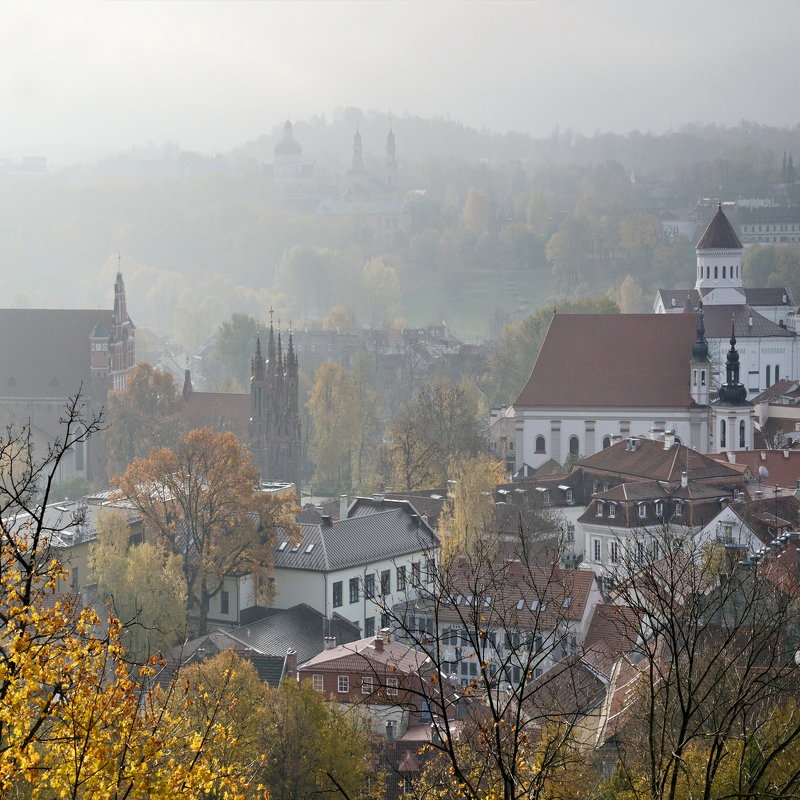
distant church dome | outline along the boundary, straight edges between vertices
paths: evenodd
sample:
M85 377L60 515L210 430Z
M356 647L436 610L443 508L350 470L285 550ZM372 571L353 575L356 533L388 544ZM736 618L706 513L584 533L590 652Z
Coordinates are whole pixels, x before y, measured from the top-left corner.
M290 121L287 120L284 125L284 138L275 146L274 151L275 156L302 156L303 151L302 147L293 137L293 127Z

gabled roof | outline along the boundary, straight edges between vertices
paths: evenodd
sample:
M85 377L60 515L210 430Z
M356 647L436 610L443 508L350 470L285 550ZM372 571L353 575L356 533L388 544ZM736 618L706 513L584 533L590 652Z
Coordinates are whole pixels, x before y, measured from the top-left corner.
M723 212L720 204L714 216L696 246L696 250L713 249L742 249L743 245L730 222Z
M274 568L297 569L330 572L437 548L438 539L429 526L419 518L414 519L408 506L404 504L399 507L320 524L300 523L300 538L293 542L284 537L279 537L279 543L273 550Z
M756 307L773 307L786 305L793 306L793 299L791 291L788 287L772 288L743 288L739 291L743 291L745 305ZM687 304L692 312L699 306L700 300L712 290L706 287L700 294L696 288L684 289L659 289L657 293L666 309L677 309L686 310ZM705 306L706 310L712 306Z
M768 471L768 476L764 481L769 488L777 484L779 487L794 489L800 479L800 450L779 450L757 450L728 452L724 456L729 461L734 460L737 467L747 466L754 477L758 479L760 467L764 466Z
M300 666L301 670L313 668L317 670L332 669L353 672L360 672L366 669L374 669L374 665L380 664L393 673L406 674L418 673L427 660L426 654L398 641L386 641L381 637L369 637L324 650Z
M752 399L753 404L766 402L773 403L786 397L796 403L800 402L800 385L797 380L789 379L781 379Z
M611 473L624 478L643 480L651 479L673 483L680 482L684 469L690 480L708 481L710 479L722 479L737 483L740 479L740 472L724 464L683 445L674 445L668 449L663 448L665 443L648 439L638 439L638 445L635 450L626 449L627 442L622 441L583 459L576 465L587 471L593 471Z
M696 337L697 314L555 314L530 377L514 403L514 407L629 407L688 408L693 404L689 384L689 362Z
M706 337L712 339L727 339L731 336L732 321L734 331L737 339L744 339L752 337L772 337L793 338L795 334L765 317L747 305L704 305L704 319L706 330Z
M98 325L109 331L113 326L111 310L19 309L0 309L0 378L0 397L39 398L65 398L76 393L82 385L85 394L91 389L90 371L90 336Z
M325 637L333 637L340 643L353 642L359 638L360 630L357 626L336 614L329 620L321 613L305 604L299 604L286 610L281 610L255 622L227 631L227 637L262 654L283 657L290 648L297 652L298 663L311 659L324 649Z

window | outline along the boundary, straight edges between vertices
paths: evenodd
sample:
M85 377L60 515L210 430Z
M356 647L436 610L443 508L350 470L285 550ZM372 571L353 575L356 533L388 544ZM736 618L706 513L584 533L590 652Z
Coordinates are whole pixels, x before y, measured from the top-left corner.
M333 607L339 607L343 605L342 585L342 581L337 581L332 584L333 602Z
M726 277L726 266L723 266L722 269L722 278L725 279Z
M551 499L549 490L542 493L543 500L543 504L548 507L551 503Z
M349 579L349 601L351 604L359 601L360 592L359 591L359 580L357 577Z
M420 562L412 562L411 569L411 582L413 586L419 585L421 580L421 566Z
M692 385L695 386L697 385L697 371L696 368L693 372L692 381Z
M370 599L374 598L375 590L375 577L374 573L369 573L365 575L364 582L364 594L365 598Z
M701 386L705 386L706 384L706 370L701 370Z
M676 501L674 515L677 517L681 517L683 513L683 505L682 501Z
M609 448L611 445L611 437L607 435L603 437L602 444L602 448L605 449Z
M221 614L225 615L229 614L229 591L222 590L220 594L220 608Z
M546 448L545 437L540 435L535 438L535 452L542 453L546 452Z
M602 517L604 513L604 504L603 502L598 500L596 503L596 516L598 517Z
M367 695L372 694L374 690L373 683L373 676L363 676L361 686L361 693Z
M398 696L399 681L398 677L386 677L386 692L387 696Z
M573 490L571 489L567 489L565 493L565 500L568 504L573 502Z
M645 547L644 542L639 541L636 545L636 550L637 560L640 564L644 563L645 559Z
M620 553L619 546L619 542L615 540L610 543L610 557L611 563L615 564L619 562L619 557Z
M610 503L609 506L609 518L615 518L616 514L616 504L614 503Z
M80 441L75 444L75 467L76 471L81 472L85 469L85 453L84 448L85 442ZM776 375L777 373L777 367L776 369Z
M592 541L593 556L593 560L597 562L601 561L601 540L598 538L594 538Z
M434 581L436 577L436 564L434 558L426 558L426 577L425 579L428 584Z
M572 523L567 523L566 528L566 543L574 543L575 539L575 525Z
M338 675L337 678L337 689L338 693L349 693L349 676L345 675Z
M740 420L739 427L739 446L742 450L745 446L746 436L746 429L744 420Z
M369 617L365 618L364 631L364 637L366 638L374 636L375 632L375 620L373 615Z
M312 686L315 691L322 692L324 688L324 679L322 674L312 674Z
M578 437L573 435L569 440L569 451L570 455L577 456L579 453L579 441Z
M658 517L662 517L663 515L663 502L661 501L656 501L655 506L655 512Z
M396 570L396 588L398 592L405 591L406 587L406 566L399 566Z
M771 366L767 364L766 369L765 388L769 388L771 385Z
M775 367L774 372L775 382L777 383L780 379L780 366L776 364Z
M380 578L381 588L381 594L385 596L391 593L390 570L382 570Z
M721 419L720 424L720 447L722 448L726 447L726 421Z
M647 514L647 506L645 503L641 503L638 508L639 510L639 518L646 518Z

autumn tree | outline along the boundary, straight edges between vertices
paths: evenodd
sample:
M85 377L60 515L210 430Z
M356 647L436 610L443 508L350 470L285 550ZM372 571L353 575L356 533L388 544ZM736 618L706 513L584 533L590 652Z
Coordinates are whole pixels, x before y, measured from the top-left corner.
M318 369L308 405L312 425L311 456L315 464L314 481L317 485L343 490L365 486L370 479L376 455L380 405L380 398L375 387L367 359L356 357L351 370L331 362L323 362Z
M486 442L479 425L480 413L476 397L463 386L444 384L425 384L389 427L383 456L385 480L396 488L405 490L433 486L441 486L448 479L448 470L451 460L474 456L486 448Z
M115 618L105 621L90 607L81 608L77 597L56 595L55 587L63 572L49 545L60 529L51 525L47 508L56 476L67 453L102 428L102 417L88 413L77 395L65 405L59 436L40 453L34 447L29 427L7 431L0 439L0 705L0 795L36 800L143 797L159 800L200 797L213 782L231 800L245 797L244 790L216 760L213 750L231 734L222 725L210 724L200 732L186 728L182 703L172 712L145 692L145 681L153 674L150 666L131 674L120 639L120 623Z
M399 306L401 298L400 283L395 269L385 263L383 257L377 257L367 262L363 267L360 278L360 288L362 296L362 305L368 316L368 323L370 328L376 328L383 322L389 319Z
M258 324L255 318L249 315L236 312L220 325L214 338L214 357L217 363L221 378L227 376L233 379L238 387L238 391L243 391L249 386L250 372L250 362L255 349Z
M155 653L163 652L185 635L187 595L182 558L165 550L163 544L144 542L134 545L130 542L130 528L127 516L121 509L103 510L97 517L97 538L90 551L89 565L97 585L100 596L122 625L121 640L133 660L142 663Z
M104 438L107 457L107 472L110 477L121 474L134 459L146 457L154 447L175 447L185 429L184 404L178 388L170 372L142 362L136 365L127 378L124 391L110 393L107 400L108 428Z
M260 681L252 664L228 650L202 663L186 667L178 673L190 705L188 715L192 725L203 732L214 718L233 731L234 736L217 751L217 756L231 774L245 776L254 784L262 784L268 788L272 800L291 800L345 792L347 797L359 797L369 774L374 776L369 733L365 720L359 713L347 713L329 703L307 682L301 685L288 678L276 689Z
M260 492L258 472L250 456L233 433L204 428L190 431L175 450L164 448L152 452L149 458L136 459L116 482L116 486L142 516L146 530L152 531L169 552L181 557L187 586L190 612L196 615L198 631L205 632L210 602L223 588L226 575L251 575L257 596L267 597L274 540L280 527L292 529L290 515L294 507L294 499Z
M780 541L762 558L740 560L744 552L716 543L698 543L687 533L668 530L636 535L625 552L617 579L616 601L632 608L639 623L635 633L641 660L628 680L627 724L619 725L615 739L620 771L630 797L663 800L686 798L782 798L800 795L800 771L794 758L800 751L800 709L797 704L799 687L795 655L800 645L800 612L797 595L796 542ZM656 546L660 557L644 567L641 552L652 553Z

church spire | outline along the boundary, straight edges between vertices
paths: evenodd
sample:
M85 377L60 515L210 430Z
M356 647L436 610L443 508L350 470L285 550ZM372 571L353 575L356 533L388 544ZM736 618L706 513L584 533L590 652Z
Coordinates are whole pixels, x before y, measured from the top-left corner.
M276 354L275 349L273 318L274 311L271 306L269 311L270 321L270 325L267 352L267 360L272 366L275 362L275 358Z
M709 361L709 349L705 334L704 316L703 303L700 301L697 326L696 330L697 338L692 348L693 361Z
M260 332L257 331L257 337L255 353L251 361L251 377L255 380L263 380L265 373L265 361L262 354L260 338Z
M728 352L726 362L726 383L720 387L718 395L720 402L736 405L745 404L747 393L746 389L739 381L739 375L740 369L738 352L736 348L735 323L735 316L732 316L732 325L730 343L731 346Z

